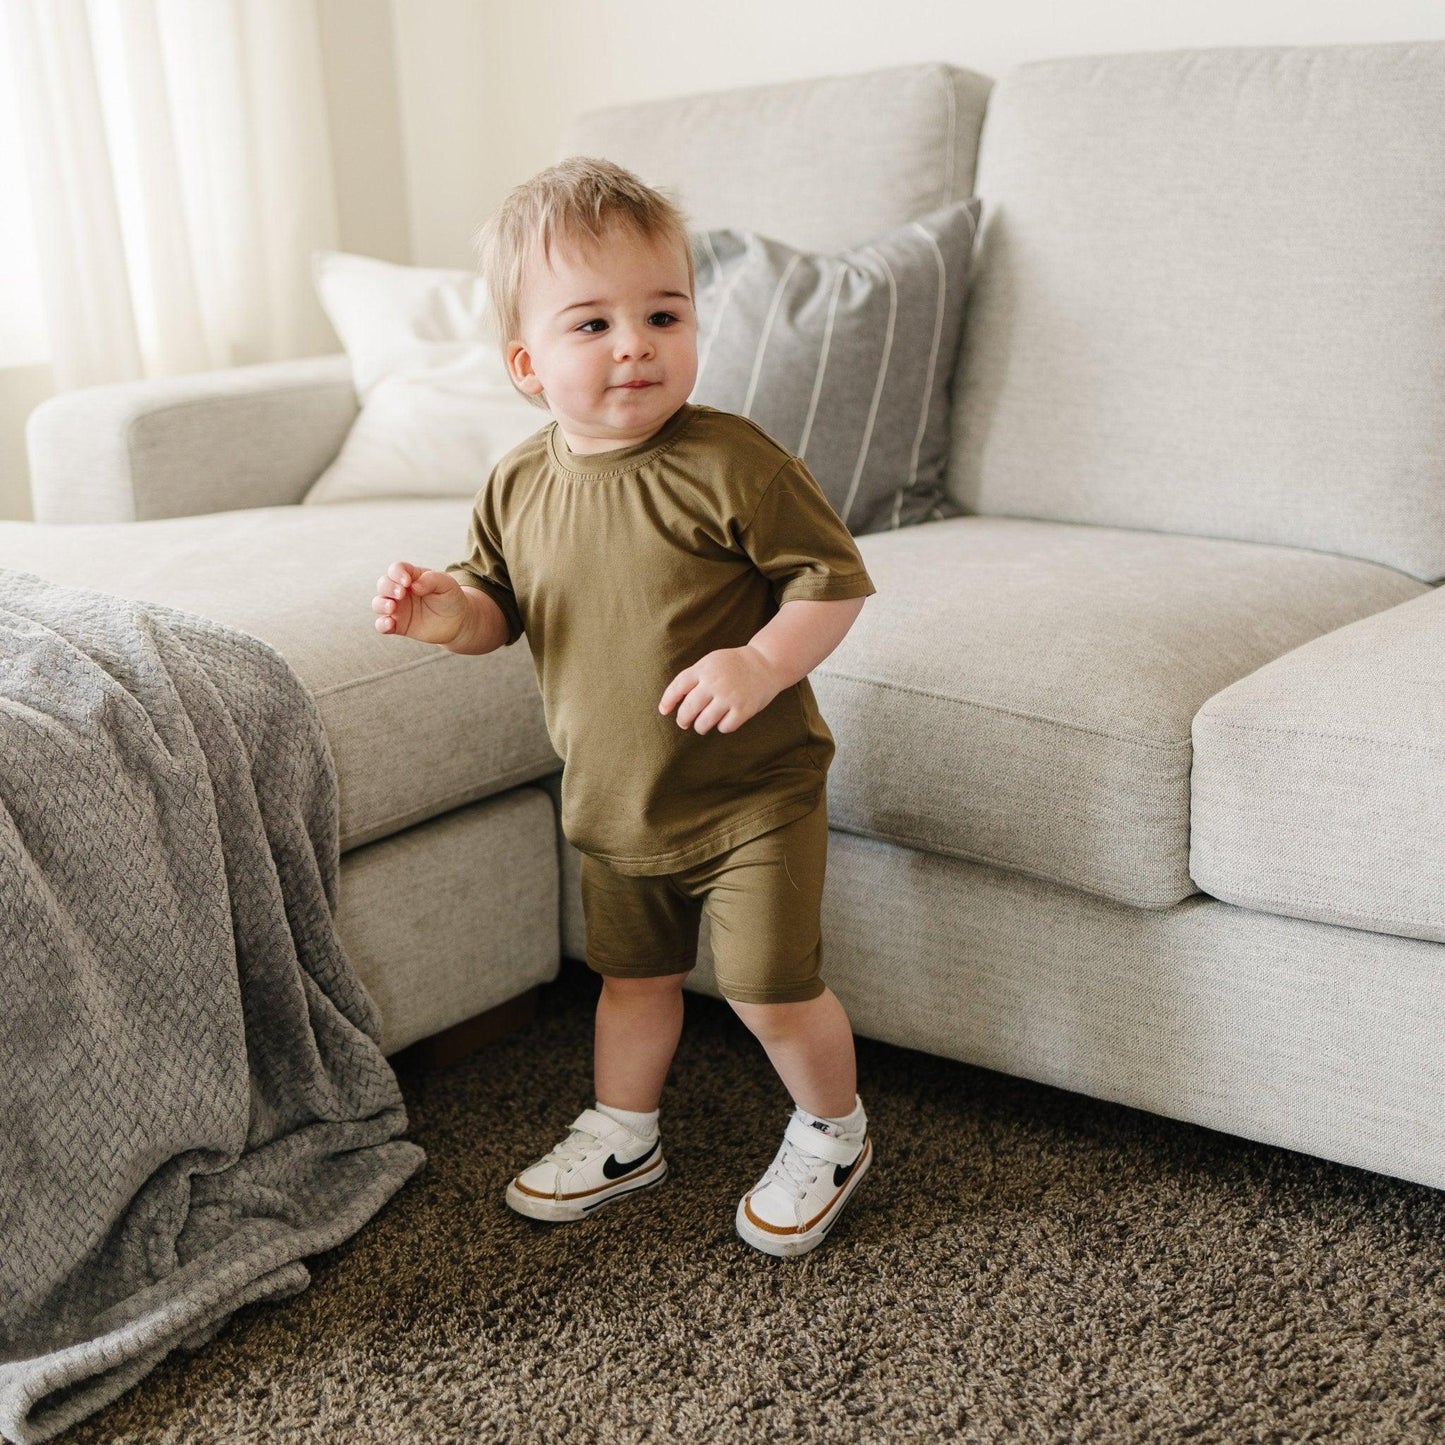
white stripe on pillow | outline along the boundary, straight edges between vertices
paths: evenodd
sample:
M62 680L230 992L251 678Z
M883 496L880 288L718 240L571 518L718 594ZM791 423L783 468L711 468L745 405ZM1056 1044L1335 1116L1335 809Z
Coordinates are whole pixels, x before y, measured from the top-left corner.
M804 458L818 404L832 336L840 291L846 275L846 266L840 263L836 267L812 394L810 398L809 408L798 448L798 457Z
M802 258L795 255L790 261L776 287L759 342L748 390L742 409L743 416L750 416L750 411L761 373L764 354L788 280Z
M697 382L700 382L707 365L712 348L718 336L732 291L743 273L740 269L734 273L725 287L719 300L711 329L699 361ZM710 236L706 233L702 233L712 264L720 271L721 267Z
M873 246L859 248L861 254L870 255L876 258L883 269L889 291L889 311L882 356L857 461L846 497L841 517L846 526L855 499L872 439L893 345L897 308L898 295L896 278L885 257Z

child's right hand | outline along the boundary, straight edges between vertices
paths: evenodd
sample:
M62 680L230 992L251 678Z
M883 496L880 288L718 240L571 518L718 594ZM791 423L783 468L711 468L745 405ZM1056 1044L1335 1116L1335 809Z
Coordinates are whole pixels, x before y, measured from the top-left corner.
M447 572L417 567L407 562L394 562L379 580L372 607L377 616L374 625L379 632L405 636L425 642L447 645L458 636L469 615L468 600L457 581Z

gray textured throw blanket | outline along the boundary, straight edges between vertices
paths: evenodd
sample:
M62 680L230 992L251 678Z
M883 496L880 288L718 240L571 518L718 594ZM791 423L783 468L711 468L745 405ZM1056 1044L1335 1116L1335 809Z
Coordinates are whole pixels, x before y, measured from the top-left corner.
M424 1162L420 1148L398 1138L408 1122L395 1077L379 1047L379 1019L334 934L339 822L334 766L314 701L279 653L241 632L189 615L0 569L0 1432L22 1445L47 1439L130 1388L175 1347L200 1348L240 1305L297 1294L311 1279L301 1258L335 1246L358 1230Z

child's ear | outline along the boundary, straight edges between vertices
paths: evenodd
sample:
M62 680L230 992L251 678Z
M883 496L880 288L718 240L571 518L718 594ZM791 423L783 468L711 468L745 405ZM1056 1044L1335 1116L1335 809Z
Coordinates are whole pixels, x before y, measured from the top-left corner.
M518 340L513 340L507 344L505 351L506 364L513 381L519 390L528 395L540 395L544 387L532 367L530 356L524 343Z

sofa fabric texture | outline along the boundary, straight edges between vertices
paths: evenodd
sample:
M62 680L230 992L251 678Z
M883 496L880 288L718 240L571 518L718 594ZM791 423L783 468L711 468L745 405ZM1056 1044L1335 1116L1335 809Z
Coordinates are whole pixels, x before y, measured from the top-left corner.
M1213 695L1283 653L1338 627L1420 595L1423 584L1374 564L1289 548L1017 519L966 517L858 539L878 591L841 646L812 673L814 690L837 743L829 784L831 824L837 829L1003 866L1141 908L1166 908L1197 890L1190 873L1191 718Z
M806 462L834 509L855 536L958 514L959 508L942 491L950 439L949 399L979 208L975 198L926 214L865 244L831 256L806 253L757 233L728 229L703 232L694 242L699 340L698 376L692 400L748 417Z
M463 500L412 499L269 508L135 524L123 532L123 547L106 527L0 523L0 566L27 567L46 576L210 616L262 638L284 654L317 698L340 775L342 848L352 848L561 767L547 732L526 642L484 661L375 631L370 604L377 578L397 558L440 567L465 544L469 505Z
M976 172L984 210L961 363L948 489L965 510L1286 544L1377 561L1429 582L1445 577L1445 173L1445 42L1199 50L1046 60L1017 66L992 89Z
M557 978L560 961L556 816L549 796L542 787L515 787L351 851L343 857L337 927L354 968L375 1001L383 1023L382 1048L388 1054L513 999L520 991Z
M129 522L296 503L341 446L358 412L347 357L337 354L61 392L30 413L26 429L35 522L66 524Z
M1199 894L1166 911L1125 907L1019 873L831 831L823 911L823 975L865 1035L1438 1188L1445 1187L1445 1062L1439 1040L1445 1009L1445 975L1438 944L1241 909ZM712 933L704 919L699 963L687 986L717 996L710 966Z
M1194 718L1191 872L1206 892L1244 907L1445 943L1445 589L1435 589L1409 602L1328 633L1243 677L1208 700Z
M972 195L978 135L992 80L976 72L944 64L931 63L750 87L591 111L578 116L564 133L559 154L590 154L613 160L674 195L694 229L734 228L753 231L810 251L829 254L858 245L929 212Z

